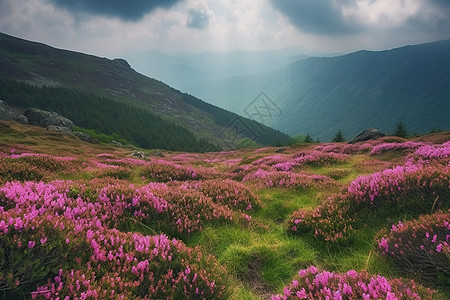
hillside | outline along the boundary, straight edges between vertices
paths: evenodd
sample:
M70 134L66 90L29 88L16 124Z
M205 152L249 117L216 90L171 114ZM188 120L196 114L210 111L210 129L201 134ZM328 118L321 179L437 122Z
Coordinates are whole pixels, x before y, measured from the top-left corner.
M131 149L85 143L73 137L16 122L0 121L0 278L0 291L4 299L96 298L101 299L246 299L250 300L307 299L343 299L342 295L354 299L449 299L450 178L450 131L422 136L411 141L391 136L360 143L298 144L283 148L241 149L227 152L193 153L162 151L164 157L157 157L144 149L142 158L135 158Z
M339 129L348 140L364 128L373 127L389 133L393 132L396 124L402 119L410 133L424 133L434 129L450 129L450 40L383 51L361 51L337 57L317 57L300 60L280 70L266 74L246 77L235 77L217 81L205 82L189 89L193 94L207 101L245 116L243 103L251 102L263 90L282 111L281 117L269 119L265 124L291 134L308 134L323 141L329 141Z
M117 59L112 60L55 48L43 44L27 41L0 33L0 79L18 80L39 87L68 88L88 94L93 98L100 97L102 101L96 104L104 106L104 111L110 111L111 101L131 106L131 110L144 110L161 118L163 122L161 128L172 128L171 123L184 127L194 135L196 139L203 139L211 144L206 149L215 149L217 144L223 148L231 148L243 146L269 145L278 143L283 144L287 143L291 140L287 135L247 119L239 117L222 109L218 109L207 105L202 101L176 90L161 82L147 77L134 71L125 60ZM179 143L175 141L168 141L157 147L182 150L178 147L171 147L166 145ZM3 100L21 105L21 99L7 99L8 94L2 94ZM200 142L193 148L197 151L205 151L204 142ZM164 135L166 140L175 139L174 135L164 131L159 134ZM35 103L37 107L42 107L43 97L37 96ZM235 129L236 119L245 130L241 128ZM52 105L58 112L63 113L58 105ZM134 122L132 113L129 120ZM3 86L9 81L2 81ZM72 120L77 124L79 119ZM147 147L149 143L140 145ZM104 125L114 126L110 123ZM41 93L36 89L35 93ZM228 135L233 138L227 139Z

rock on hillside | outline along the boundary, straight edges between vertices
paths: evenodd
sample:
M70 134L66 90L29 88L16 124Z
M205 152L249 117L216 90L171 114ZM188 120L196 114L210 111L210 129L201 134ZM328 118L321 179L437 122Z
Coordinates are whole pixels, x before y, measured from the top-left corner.
M4 120L11 121L11 120L19 122L24 124L28 124L28 122L27 118L23 115L10 108L6 102L2 100L0 100L0 120Z
M74 126L74 123L70 120L62 116L55 112L51 112L45 111L35 108L30 108L25 111L24 114L28 119L28 121L31 125L35 125L47 128L51 126L56 127L62 127L67 128L71 130Z
M377 129L370 128L366 129L357 135L351 140L347 143L353 143L365 141L375 139L386 136L383 132L382 132Z

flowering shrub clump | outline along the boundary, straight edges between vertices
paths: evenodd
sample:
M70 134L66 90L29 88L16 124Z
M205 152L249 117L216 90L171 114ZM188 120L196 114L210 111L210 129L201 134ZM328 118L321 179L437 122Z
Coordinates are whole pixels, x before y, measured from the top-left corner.
M161 214L158 219L163 219L160 221L156 221L158 228L162 231L166 233L178 236L183 235L202 230L205 223L215 220L219 220L223 221L232 220L233 213L228 207L215 203L212 198L205 195L200 191L194 190L185 190L181 189L176 186L168 186L160 184L152 187L150 192L155 196L167 201L167 214ZM145 219L151 224L155 222L154 218Z
M0 158L0 182L5 182L15 180L23 181L30 180L41 180L50 176L52 173L57 172L67 173L79 170L80 166L75 157L60 157L37 153L30 153L26 152L21 154L14 154Z
M399 166L366 176L361 176L352 182L348 188L348 194L358 203L364 202L373 205L377 205L381 202L395 202L400 196L411 195L421 195L422 203L424 198L428 198L433 202L437 196L441 199L437 205L445 205L444 201L449 204L448 196L450 191L450 169L443 166L430 166L424 167L412 164L404 166Z
M316 165L325 166L338 163L344 162L350 157L346 154L337 153L331 152L312 151L308 152L300 152L294 156L294 160L299 166L304 164L309 165Z
M408 149L417 149L417 148L425 146L426 144L421 142L405 141L407 142L397 143L384 143L374 146L370 153L371 155L375 155L383 153L389 151L400 151Z
M319 165L323 166L343 162L349 158L349 156L345 154L330 152L325 152L314 150L306 150L293 155L295 156L276 154L278 155L267 156L256 160L252 162L252 166L257 166L261 168L268 167L274 171L283 171L287 172L296 167L304 165Z
M366 152L372 150L373 146L373 141L371 141L372 143L367 142L363 142L352 144L342 144L338 143L322 144L315 147L314 150L320 151L323 152L329 152L346 154L350 154L361 153Z
M315 175L282 171L267 171L263 169L259 169L251 173L250 173L243 177L242 182L249 182L253 183L256 187L261 188L276 187L299 188L306 189L313 186L328 186L332 184L333 180L327 176Z
M450 142L447 142L440 145L426 145L421 147L417 149L414 153L425 158L431 159L432 158L436 158L440 159L445 158L449 158L450 156Z
M106 166L99 169L95 171L95 174L97 178L102 178L106 177L115 178L121 180L126 179L130 179L131 175L131 169L126 167L119 166L113 165L106 165Z
M291 160L291 157L287 155L278 154L276 155L266 156L258 159L252 162L252 165L258 165L256 166L264 165L271 166L276 164L285 162Z
M306 210L302 209L294 212L287 221L288 226L288 230L297 235L300 235L304 233L313 232L315 236L326 241L336 242L336 241L348 238L353 230L354 219L349 216L350 207L350 203L345 196L346 195L338 194L328 198L324 203L312 210Z
M377 145L383 143L402 143L408 141L404 138L403 138L396 136L383 136L385 137L381 137L376 140L377 142L376 146Z
M236 181L242 181L244 177L258 170L258 169L262 169L268 171L272 169L271 167L267 166L260 166L249 164L245 164L247 165L243 165L232 168L227 174L228 177Z
M228 179L222 180L217 179L215 180L207 180L198 182L197 188L207 196L211 197L215 203L218 203L224 205L233 210L246 211L253 209L258 209L261 205L259 198L251 189L242 183Z
M288 229L296 234L311 231L318 237L328 241L335 241L347 238L355 227L358 218L364 217L364 213L372 213L384 209L396 211L400 209L419 215L433 207L443 209L450 207L450 169L443 166L436 167L432 166L422 167L413 165L405 167L398 167L358 178L352 182L345 193L330 197L314 210L300 210L293 213L288 221Z
M180 181L189 180L195 180L203 178L198 172L199 171L193 168L193 167L181 165L171 162L163 160L152 161L152 162L145 166L140 175L145 177L151 180L151 181L164 182L172 181L176 180Z
M431 215L424 215L415 220L393 225L391 229L387 229L380 231L378 241L379 251L386 256L395 262L403 271L417 275L425 279L436 279L440 273L446 278L450 278L450 240L450 210L445 211L438 211Z
M371 276L366 272L358 272L351 270L346 273L337 273L320 270L312 265L311 267L299 271L297 275L289 286L284 287L283 294L272 296L272 300L305 299L368 299L432 299L433 294L432 290L423 288L412 281L404 281L400 279L388 279L379 275L375 276Z
M45 281L63 265L69 266L75 264L75 257L81 254L89 244L80 242L76 243L66 243L66 240L73 240L73 236L74 225L63 217L49 214L40 215L36 209L31 209L27 211L21 211L18 209L13 208L5 211L0 214L0 274L2 274L0 281L0 289L4 291L7 290L31 290L36 288L36 283L41 283Z
M34 180L38 181L44 179L45 173L39 170L37 167L25 162L22 162L6 158L0 160L0 183L5 183L5 182L14 180L21 181Z

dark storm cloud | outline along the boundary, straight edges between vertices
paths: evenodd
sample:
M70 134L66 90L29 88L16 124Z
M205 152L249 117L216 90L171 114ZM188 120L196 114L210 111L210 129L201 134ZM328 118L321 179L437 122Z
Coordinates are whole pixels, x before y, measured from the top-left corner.
M188 10L188 15L187 26L192 28L203 29L208 26L209 20L209 16L205 11L201 10L193 9Z
M433 8L440 13L431 18L425 14L418 14L411 17L407 20L405 27L411 30L415 30L420 29L423 31L427 31L431 33L437 34L441 36L441 38L446 39L450 38L450 0L429 0L427 4L429 8Z
M303 31L318 34L329 35L355 33L361 29L357 25L352 23L344 18L341 7L335 4L330 0L316 0L312 1L298 0L270 0L274 8L276 9L289 18L292 24ZM343 4L354 1L348 0L338 2Z
M376 24L371 28L356 19L352 19L346 18L343 14L343 7L350 7L357 4L357 0L343 0L339 1L327 0L316 0L312 1L304 0L269 0L274 8L287 17L294 26L303 31L315 34L326 35L339 35L356 33L369 30L376 29ZM444 38L450 34L450 0L427 0L422 3L422 10L410 17L401 25L397 29L406 33L410 33L416 31L425 32L429 31L438 34ZM430 8L440 13L431 17L428 13ZM372 4L379 0L371 0Z
M122 0L49 0L58 6L70 10L68 11L87 13L95 15L103 15L115 17L129 21L136 21L142 18L147 13L159 7L164 8L168 8L178 2L183 0L130 0L126 1Z
M431 3L438 6L439 7L446 9L448 10L446 11L450 11L450 1L446 0L430 0Z
M11 4L6 0L0 0L0 16L5 16L9 15L12 11Z

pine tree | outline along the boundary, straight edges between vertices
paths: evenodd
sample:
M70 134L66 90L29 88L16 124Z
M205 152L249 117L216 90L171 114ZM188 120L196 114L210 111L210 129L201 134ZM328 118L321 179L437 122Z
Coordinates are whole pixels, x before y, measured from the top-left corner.
M408 133L406 129L406 127L402 120L401 121L397 123L396 128L393 134L393 136L395 136L399 137L404 138L408 137Z
M339 130L336 134L334 138L333 137L333 142L344 142L345 140L341 130Z
M305 143L313 143L314 142L312 138L309 134L307 134L304 140Z

